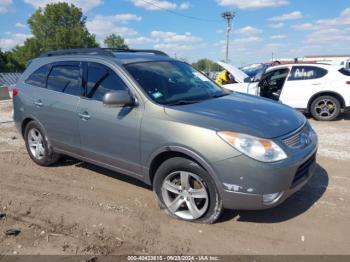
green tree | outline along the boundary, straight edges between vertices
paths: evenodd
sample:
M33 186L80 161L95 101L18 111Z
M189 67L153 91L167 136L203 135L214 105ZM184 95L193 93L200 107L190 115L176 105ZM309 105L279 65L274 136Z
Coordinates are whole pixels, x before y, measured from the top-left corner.
M44 52L52 50L71 48L98 47L96 40L94 35L89 33L86 27L86 18L80 9L71 4L65 3L56 3L54 4L48 4L44 9L40 8L36 10L34 14L30 17L28 21L33 37L26 40L23 46L17 46L14 50L14 56L22 66L25 66L26 62Z
M200 71L209 72L215 72L220 71L223 69L218 64L209 59L203 58L205 59L201 59L196 62L192 64L193 67Z
M23 70L23 69L19 63L14 57L12 52L2 52L0 48L0 72L8 72L19 71Z
M106 44L108 48L124 49L128 49L129 48L127 44L126 44L124 39L120 36L118 36L114 34L111 34L104 39L104 44Z

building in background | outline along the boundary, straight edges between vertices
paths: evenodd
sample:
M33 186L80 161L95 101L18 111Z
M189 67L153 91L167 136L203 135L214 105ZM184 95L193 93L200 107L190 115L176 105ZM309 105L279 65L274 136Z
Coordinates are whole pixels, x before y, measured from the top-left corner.
M350 61L350 54L346 55L317 55L305 56L303 60L304 61L315 61L318 63L324 63L338 65L344 65L345 63L345 61Z

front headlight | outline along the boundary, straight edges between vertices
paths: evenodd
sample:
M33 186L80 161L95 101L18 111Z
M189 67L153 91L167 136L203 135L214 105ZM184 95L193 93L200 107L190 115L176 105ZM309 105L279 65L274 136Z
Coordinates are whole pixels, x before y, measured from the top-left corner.
M218 135L226 142L242 153L252 158L262 162L274 162L282 160L287 158L286 153L276 144L272 140L260 138L244 134L231 132L218 132Z

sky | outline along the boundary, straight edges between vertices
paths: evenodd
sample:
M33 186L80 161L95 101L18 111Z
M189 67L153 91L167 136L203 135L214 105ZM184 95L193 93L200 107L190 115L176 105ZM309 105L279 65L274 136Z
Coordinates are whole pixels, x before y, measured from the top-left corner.
M173 56L192 62L202 58L208 58L214 60L223 60L225 55L225 37L226 23L221 17L221 13L225 11L231 11L236 13L230 38L230 60L232 64L241 65L267 61L271 59L273 53L275 59L301 57L308 55L343 54L350 54L350 0L200 0L65 0L81 8L87 18L87 27L90 32L96 35L97 40L103 47L103 39L109 34L114 33L123 36L130 48L152 48L162 50ZM60 2L64 0L0 0L0 49L9 50L17 45L21 45L26 38L31 37L31 31L27 24L28 19L38 7L44 7L47 3Z

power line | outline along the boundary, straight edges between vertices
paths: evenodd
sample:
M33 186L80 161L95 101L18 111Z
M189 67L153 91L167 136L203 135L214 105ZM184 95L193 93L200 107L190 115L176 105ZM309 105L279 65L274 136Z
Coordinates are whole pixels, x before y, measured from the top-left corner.
M221 21L217 20L213 20L209 19L196 17L187 15L179 12L167 9L162 7L158 5L153 2L152 2L145 0L140 0L145 3L153 6L158 8L159 9L163 10L169 13L190 19L204 22L219 23L221 23Z

